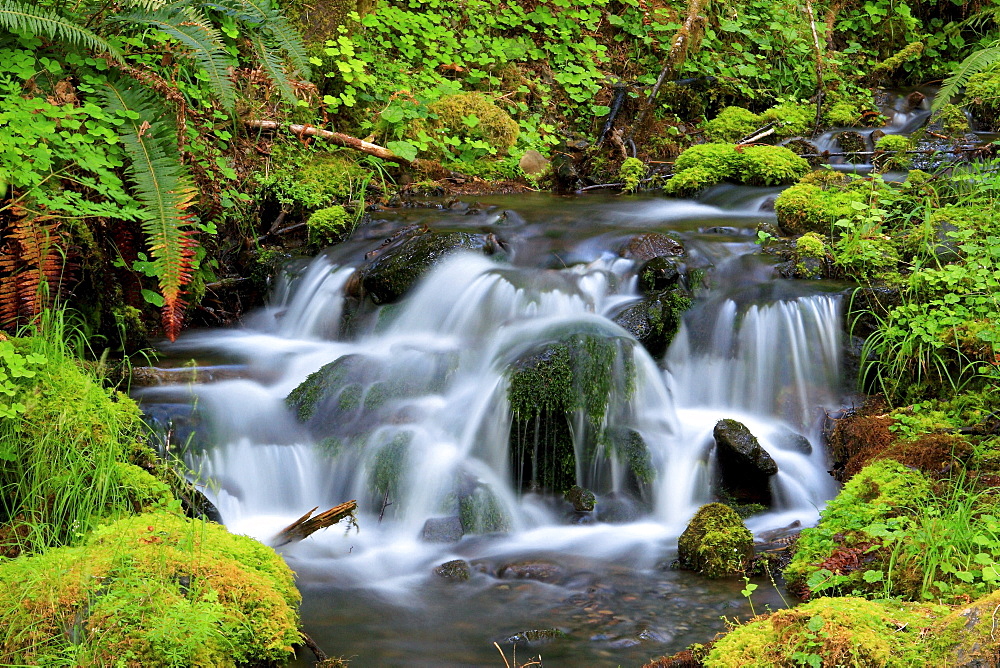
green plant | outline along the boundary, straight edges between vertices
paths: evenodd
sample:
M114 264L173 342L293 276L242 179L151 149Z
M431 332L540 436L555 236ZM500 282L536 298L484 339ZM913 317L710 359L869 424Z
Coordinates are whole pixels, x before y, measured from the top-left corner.
M636 192L639 187L640 181L646 172L646 167L644 163L636 158L627 158L620 167L618 177L623 182L623 192Z
M353 227L354 218L340 205L331 207L320 209L311 214L307 221L307 225L310 245L318 246L326 246L347 235Z
M872 160L874 164L880 171L901 170L908 170L912 165L912 160L907 153L913 148L913 142L911 138L901 135L890 135L879 138L875 144L875 153Z

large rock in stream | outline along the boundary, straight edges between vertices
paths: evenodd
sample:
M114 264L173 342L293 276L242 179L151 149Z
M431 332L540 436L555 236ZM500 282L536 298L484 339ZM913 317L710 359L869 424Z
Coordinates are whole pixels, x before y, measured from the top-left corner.
M779 471L776 463L746 426L736 420L725 419L718 422L713 431L716 447L716 458L722 491L736 501L742 503L757 503L771 505L770 478Z
M403 297L416 282L431 268L453 253L464 250L491 255L501 250L502 244L493 234L474 234L463 232L444 232L431 230L425 226L409 226L384 241L381 246L366 255L366 262L356 274L363 292L376 305L392 303ZM356 291L357 284L350 287Z
M614 322L634 336L654 358L659 358L664 354L679 329L684 313L691 306L692 299L681 289L669 289L647 295L638 302L627 307L614 317Z
M721 503L711 503L700 508L678 540L678 563L683 568L695 571L710 578L720 578L744 575L754 555L753 536L733 509Z

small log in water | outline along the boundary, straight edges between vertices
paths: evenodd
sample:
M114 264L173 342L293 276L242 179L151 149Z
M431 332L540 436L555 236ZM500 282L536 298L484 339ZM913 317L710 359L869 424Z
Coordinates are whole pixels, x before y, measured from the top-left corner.
M356 500L352 500L334 507L314 517L312 515L319 507L315 507L294 522L277 533L270 542L273 547L280 547L284 545L302 540L320 529L329 527L349 517L354 522L354 513L357 507Z

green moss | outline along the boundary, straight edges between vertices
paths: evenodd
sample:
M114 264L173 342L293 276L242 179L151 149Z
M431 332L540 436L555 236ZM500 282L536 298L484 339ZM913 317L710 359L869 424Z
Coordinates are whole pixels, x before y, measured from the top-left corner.
M744 574L749 566L754 554L752 534L745 526L737 513L729 507L720 503L711 503L700 508L678 540L678 560L681 567L698 572L710 578L721 578Z
M858 554L882 543L868 531L873 524L886 522L895 518L906 518L916 506L927 503L931 497L931 482L919 471L908 469L898 462L887 460L869 465L851 479L822 512L820 522L816 527L804 529L800 535L792 561L785 571L785 577L794 586L816 589L819 583L828 586L832 585L846 591L871 589L871 583L865 583L859 561L852 570L829 567L842 562L849 566ZM831 572L828 578L823 571Z
M829 252L823 235L816 232L810 232L803 235L796 240L794 260L797 275L806 278L822 278L824 264Z
M811 132L815 123L815 105L789 101L772 107L761 114L761 118L765 123L774 121L779 124L775 132L778 137L808 136Z
M272 549L243 536L231 535L222 526L160 512L131 517L99 529L82 546L54 549L40 556L13 560L0 566L0 615L5 631L0 657L4 664L54 665L231 666L270 661L284 662L293 656L292 645L299 642L297 607L299 599L290 571Z
M962 109L955 105L948 103L934 116L934 122L939 123L946 134L953 137L963 137L971 130L968 119Z
M511 529L511 518L507 510L489 486L479 484L472 493L459 500L459 516L464 534L508 533Z
M124 496L128 499L133 510L137 512L148 509L156 505L166 505L175 499L167 485L145 470L136 465L118 461L115 465L118 483Z
M652 463L651 454L647 445L640 433L630 429L611 429L609 436L613 448L618 457L625 462L640 484L652 482L656 476L656 470Z
M687 149L679 156L674 165L674 174L664 187L665 192L676 195L691 194L703 188L728 179L752 185L777 185L791 183L809 172L808 162L785 147L756 145L743 147L727 144L701 144Z
M372 492L373 501L380 504L383 498L387 496L389 500L398 499L400 492L400 478L406 464L412 434L408 433L397 433L391 440L380 447L376 455L373 467L370 473L369 488Z
M713 645L703 664L708 668L765 668L800 665L864 667L868 666L903 667L957 665L947 662L947 649L939 634L927 631L950 611L945 606L867 600L856 598L821 598L797 607L779 611L763 619L735 627Z
M351 412L358 408L361 402L362 390L361 386L357 384L350 384L343 388L337 398L337 405L338 409L344 412Z
M564 493L565 500L572 504L575 510L579 512L590 512L594 510L596 503L596 497L593 492L577 485L575 485Z
M354 219L342 206L338 205L320 209L312 213L307 220L307 226L309 243L314 246L326 246L342 239L350 233L354 224Z
M977 120L995 131L1000 125L1000 65L995 64L989 68L970 77L965 90L966 105Z
M449 135L462 137L469 140L478 140L486 142L492 147L503 153L513 146L519 134L519 126L507 113L495 105L490 99L479 93L463 93L444 97L429 105L430 112L436 116L435 127L447 129Z
M350 151L306 151L298 147L276 148L273 160L280 168L258 178L261 198L275 201L298 217L304 211L315 210L356 199L367 186L372 177L371 172L357 163Z
M866 194L860 190L841 187L831 187L827 189L810 182L802 182L782 191L776 199L774 207L779 226L786 232L792 234L802 234L810 232L829 234L838 220L853 217L855 213L854 203L866 203L868 198Z
M873 163L880 171L901 170L908 170L912 165L912 160L908 153L914 146L913 140L908 136L889 134L878 139L875 145L875 154L873 158Z
M348 377L349 369L345 358L341 358L325 365L310 375L286 397L285 404L295 412L299 420L305 422L314 416L320 402L327 398L331 394L340 390Z
M744 108L732 106L723 108L714 119L707 122L703 126L706 138L713 142L721 142L734 143L746 137L766 123L760 116Z
M810 171L810 167L808 162L787 148L779 146L754 145L744 148L740 153L741 157L738 168L738 180L743 183L759 186L772 186L793 183Z
M622 164L619 170L618 176L619 180L623 182L623 190L626 192L636 192L639 186L640 180L646 173L646 166L642 161L636 158L628 157Z

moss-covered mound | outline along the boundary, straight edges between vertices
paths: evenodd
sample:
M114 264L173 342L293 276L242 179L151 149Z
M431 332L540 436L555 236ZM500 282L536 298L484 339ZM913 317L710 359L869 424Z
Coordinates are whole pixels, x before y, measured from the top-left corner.
M938 645L928 629L951 611L946 606L865 600L857 598L822 598L795 608L779 611L765 618L737 627L715 643L704 662L709 668L771 668L779 666L905 666L909 667L956 665L946 662L947 648Z
M970 77L965 90L966 105L976 119L988 129L994 130L1000 127L1000 65L994 65L989 68Z
M428 106L429 110L437 117L433 123L434 127L447 129L453 136L459 136L466 139L483 141L502 153L511 148L517 140L520 130L518 124L503 110L482 94L472 92L446 96Z
M160 512L131 517L98 529L82 546L53 549L40 556L17 559L0 565L0 617L4 630L0 654L0 663L21 665L228 666L287 661L292 655L292 645L299 642L297 607L299 599L290 570L272 549L246 537L231 535L221 526Z
M678 540L678 560L681 567L698 572L710 578L721 578L745 574L754 554L753 536L733 509L721 503L711 503L700 508Z
M730 144L711 143L693 146L678 156L674 166L674 174L664 187L666 193L674 195L689 195L726 180L757 186L773 186L793 183L809 171L809 163L786 147L755 145L743 147Z
M854 216L856 212L855 205L861 205L868 201L868 194L859 188L842 182L839 176L835 176L830 179L831 183L821 183L822 179L805 180L781 192L775 202L774 206L779 226L789 234L802 234L813 232L825 235L831 234L837 221ZM820 172L821 176L828 172Z

